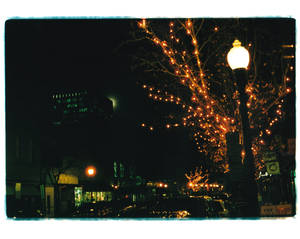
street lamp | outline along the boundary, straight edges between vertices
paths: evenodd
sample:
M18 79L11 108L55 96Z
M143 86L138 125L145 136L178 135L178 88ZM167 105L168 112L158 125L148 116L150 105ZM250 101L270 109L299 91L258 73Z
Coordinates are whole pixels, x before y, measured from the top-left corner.
M87 168L86 166L85 172L86 176L90 177L94 177L96 174L96 168L93 166L88 166Z
M229 65L232 70L239 69L247 69L250 61L250 55L248 51L245 47L241 46L241 42L240 41L236 39L233 43L233 48L231 48L227 55L227 61Z
M245 173L244 177L240 179L241 181L241 188L245 197L247 203L247 207L244 212L246 217L257 217L259 213L257 195L257 187L255 179L255 165L254 158L252 152L252 136L251 131L249 126L249 122L247 106L248 96L245 92L246 85L248 81L247 69L249 65L250 59L250 55L248 51L245 47L241 46L241 42L238 40L233 41L233 46L230 50L227 55L227 61L230 67L233 71L234 76L237 84L239 93L240 103L239 109L241 118L243 137L243 142L245 153L244 163Z

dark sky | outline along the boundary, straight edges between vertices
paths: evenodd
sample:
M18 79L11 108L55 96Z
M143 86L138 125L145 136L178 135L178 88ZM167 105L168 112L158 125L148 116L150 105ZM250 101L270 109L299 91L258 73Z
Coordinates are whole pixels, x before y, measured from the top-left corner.
M47 103L49 95L57 89L70 89L79 88L96 89L104 95L113 97L117 99L118 105L114 115L115 125L112 133L115 139L114 146L118 152L116 157L132 158L138 167L138 172L144 176L158 176L162 178L172 176L183 177L187 169L191 169L196 165L200 155L196 153L188 137L187 131L180 130L169 133L165 132L155 132L151 134L142 130L139 126L142 122L151 120L153 112L153 104L145 95L143 90L136 83L138 79L136 74L130 70L130 59L129 54L133 54L134 48L130 47L117 48L120 44L125 42L130 38L129 33L135 26L135 20L98 19L94 20L89 19L83 20L55 20L10 20L6 22L5 36L6 64L6 103L7 121L17 124L21 124L27 120L41 125L47 112ZM274 21L268 29L275 33L284 29Z
M140 123L151 120L153 109L153 103L146 96L142 88L136 84L137 80L136 75L130 69L130 56L132 48L119 48L120 44L126 42L129 38L129 32L132 28L130 22L134 24L136 20L19 20L11 20L6 22L6 103L7 121L19 125L25 124L24 122L34 122L41 127L46 120L48 101L51 92L61 89L74 89L78 88L91 89L96 89L105 96L117 98L117 107L114 114L114 125L112 129L113 147L115 151L111 154L115 157L132 161L137 165L137 173L146 176L155 176L163 178L176 175L182 178L185 171L195 165L199 156L195 151L188 138L187 132L177 131L169 133L163 132L155 132L151 134L140 127Z

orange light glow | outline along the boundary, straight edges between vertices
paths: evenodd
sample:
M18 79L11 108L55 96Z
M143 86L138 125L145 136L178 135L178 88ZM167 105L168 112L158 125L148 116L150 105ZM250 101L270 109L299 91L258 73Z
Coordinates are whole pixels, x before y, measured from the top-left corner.
M192 23L189 19L186 23L187 27L191 27L192 25Z
M88 177L94 177L96 174L96 168L93 166L90 166L86 167L86 168L85 172Z

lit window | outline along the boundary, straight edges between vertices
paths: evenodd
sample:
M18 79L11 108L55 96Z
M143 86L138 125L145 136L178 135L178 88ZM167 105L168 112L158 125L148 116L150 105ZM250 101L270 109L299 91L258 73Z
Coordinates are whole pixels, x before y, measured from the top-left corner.
M87 112L87 107L79 109L79 112Z
M16 183L15 186L15 194L17 199L21 199L21 183Z
M22 191L21 190L21 183L16 183L15 187L15 191L18 192Z

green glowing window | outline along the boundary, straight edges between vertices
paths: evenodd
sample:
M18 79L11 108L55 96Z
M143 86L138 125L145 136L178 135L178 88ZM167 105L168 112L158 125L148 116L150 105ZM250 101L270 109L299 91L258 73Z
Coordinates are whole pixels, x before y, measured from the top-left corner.
M79 112L87 112L87 107L79 109Z
M82 187L75 187L74 190L75 202L75 206L80 206L80 204L81 204L83 200L82 191Z
M91 192L86 192L84 196L84 200L87 202L90 202L91 200Z

